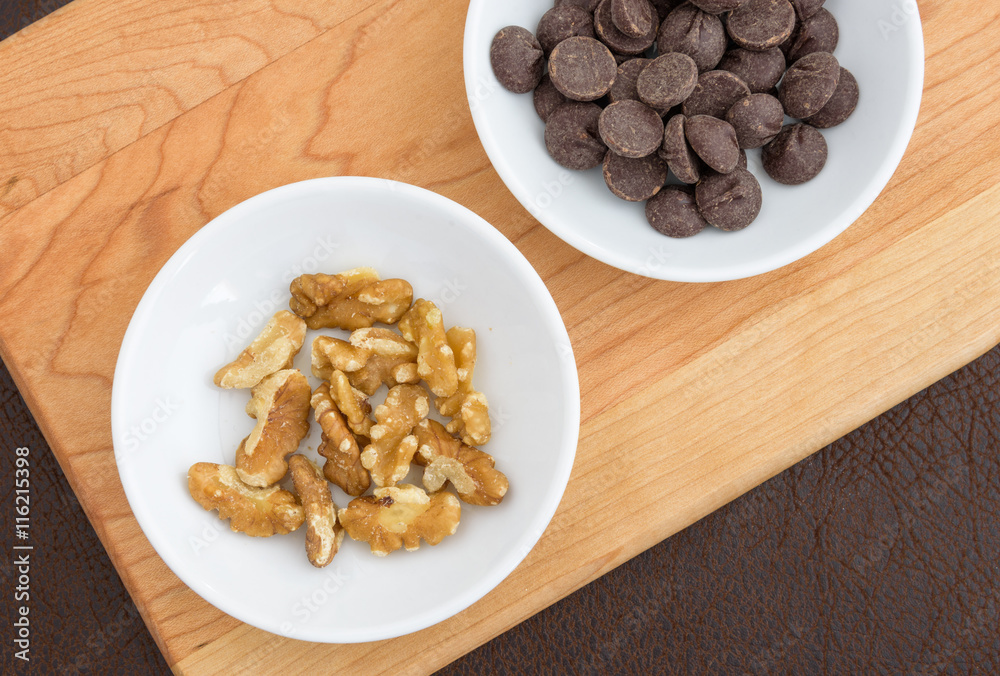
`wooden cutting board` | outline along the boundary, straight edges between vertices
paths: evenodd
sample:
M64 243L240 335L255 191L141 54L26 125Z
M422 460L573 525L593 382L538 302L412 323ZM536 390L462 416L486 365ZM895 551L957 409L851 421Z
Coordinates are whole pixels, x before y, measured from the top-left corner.
M461 73L465 0L78 0L0 44L0 351L159 646L177 673L422 673L445 664L695 521L1000 343L1000 75L994 54L1000 38L1000 5L942 0L920 1L928 57L925 96L918 128L901 166L881 198L845 235L797 264L754 279L709 285L681 285L628 275L579 254L535 222L502 185L478 142L466 101ZM116 472L108 421L113 368L130 315L157 270L188 237L220 212L263 190L306 178L346 174L380 176L415 183L453 198L486 218L522 250L553 292L573 340L581 376L583 423L574 473L556 518L523 564L493 592L460 615L425 631L382 643L342 646L303 643L262 632L224 615L181 584L154 553L129 510Z

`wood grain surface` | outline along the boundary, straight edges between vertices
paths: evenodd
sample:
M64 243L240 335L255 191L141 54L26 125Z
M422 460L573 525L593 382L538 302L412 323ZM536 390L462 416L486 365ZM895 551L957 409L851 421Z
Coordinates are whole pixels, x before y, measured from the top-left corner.
M924 100L916 134L888 189L860 220L833 243L794 265L753 279L710 285L684 285L638 278L589 259L554 237L519 206L495 174L475 135L464 91L461 52L466 3L461 0L281 1L79 0L0 44L6 94L0 106L0 351L158 644L177 673L284 673L318 669L340 673L421 673L439 667L710 512L1000 343L1000 75L996 67L1000 7L943 0L920 1L928 59ZM557 516L523 564L493 592L455 618L416 634L380 643L340 646L296 642L246 626L211 607L182 584L153 552L128 508L115 468L109 421L112 372L130 315L157 270L188 237L220 212L263 190L310 177L350 174L388 177L430 188L475 210L518 246L546 282L569 328L580 370L583 421L577 463ZM627 500L608 487L630 486Z

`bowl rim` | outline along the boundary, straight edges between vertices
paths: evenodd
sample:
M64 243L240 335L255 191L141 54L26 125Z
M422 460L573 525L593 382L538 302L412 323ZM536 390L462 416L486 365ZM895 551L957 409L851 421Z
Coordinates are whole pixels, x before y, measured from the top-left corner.
M347 176L310 179L281 186L255 195L219 214L187 239L163 265L145 291L130 320L121 345L113 377L111 401L111 429L116 468L131 510L155 552L183 583L216 608L249 625L292 639L326 643L359 643L393 638L425 629L458 614L488 594L514 571L533 549L552 520L564 494L573 466L579 439L581 404L578 372L569 336L556 303L539 275L524 256L502 233L473 211L444 196L416 186L385 179ZM437 213L445 213L486 240L487 244L519 274L530 297L539 304L547 334L565 342L559 349L559 391L564 400L561 413L565 434L551 481L532 521L513 539L507 554L493 563L484 576L465 591L410 617L387 625L383 631L340 631L331 636L329 628L300 625L292 632L263 614L249 615L228 596L191 572L167 535L154 525L162 518L141 496L140 486L127 476L131 470L121 461L129 455L122 442L127 434L124 406L129 389L125 372L139 356L142 329L175 275L204 243L238 226L246 214L296 197L377 187L385 192L388 199L401 197L415 205L422 203Z
M888 184L902 160L914 132L922 100L925 71L925 50L919 10L914 6L914 12L901 29L914 32L909 41L907 58L912 67L903 108L902 122L872 180L835 219L793 246L786 247L751 261L736 265L721 267L678 268L666 262L652 269L634 257L602 247L579 234L569 223L549 211L530 214L556 236L583 253L618 269L649 278L678 282L705 283L736 280L767 273L799 260L820 249L846 230L871 207ZM482 106L475 105L478 73L470 65L482 59L475 52L483 48L474 38L488 0L470 0L464 31L463 62L464 78L475 128L488 157L504 184L522 206L532 203L532 194L505 158L502 145L486 121Z

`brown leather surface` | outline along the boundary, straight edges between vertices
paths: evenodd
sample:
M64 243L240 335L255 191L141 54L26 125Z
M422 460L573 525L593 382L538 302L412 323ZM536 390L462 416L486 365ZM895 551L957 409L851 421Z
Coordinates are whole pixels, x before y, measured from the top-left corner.
M940 382L695 525L636 558L444 669L444 674L539 673L623 674L642 673L796 674L817 673L1000 674L1000 346L971 365ZM0 368L0 431L2 520L9 558L13 541L13 452L22 445L31 448L31 664L14 660L11 638L12 603L8 600L0 673L156 674L169 672L5 368ZM57 1L0 0L0 38L65 3ZM9 564L0 567L0 593L9 600L15 585Z
M0 40L8 36L68 3L68 0L0 0Z

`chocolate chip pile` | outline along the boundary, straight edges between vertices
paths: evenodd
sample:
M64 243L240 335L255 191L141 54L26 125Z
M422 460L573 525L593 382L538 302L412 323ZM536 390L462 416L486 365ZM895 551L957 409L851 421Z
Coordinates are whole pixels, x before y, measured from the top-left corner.
M549 154L566 169L587 170L601 165L609 190L624 201L645 201L649 225L668 237L689 237L710 225L725 231L743 230L755 220L762 206L761 185L747 169L746 150L762 149L762 167L773 180L790 186L805 183L818 175L827 162L827 144L820 130L840 125L855 111L859 96L858 82L832 55L840 39L837 22L820 0L556 0L555 7L544 14L535 33L513 25L498 31L491 47L491 65L502 86L515 93L534 92L534 108L546 124L544 138ZM682 185L667 185L671 173ZM785 115L801 121L785 125Z

